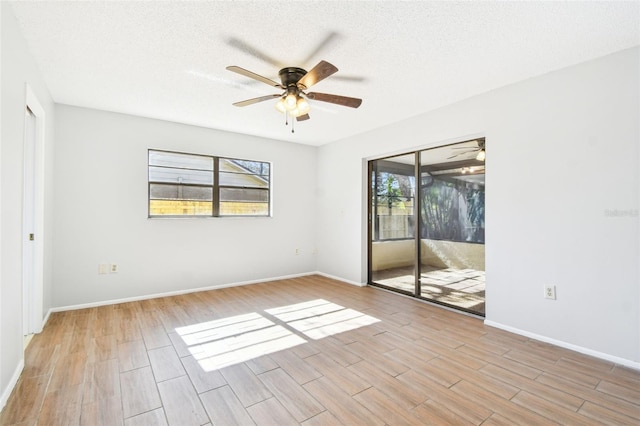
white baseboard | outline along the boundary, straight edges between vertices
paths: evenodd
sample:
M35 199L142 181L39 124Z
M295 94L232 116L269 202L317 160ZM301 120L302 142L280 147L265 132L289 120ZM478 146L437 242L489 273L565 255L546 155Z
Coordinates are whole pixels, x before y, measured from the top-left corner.
M11 394L15 387L24 368L24 358L21 358L7 386L3 391L0 401L0 411L4 408Z
M53 312L51 308L47 311L47 312L45 316L42 321L42 327L43 329L46 325L49 319L52 312Z
M640 362L637 362L597 351L569 343L533 333L491 321L485 319L484 324L493 327L531 338L537 340L555 345L560 347L591 356L633 369L640 370Z
M218 285L182 290L161 293L117 299L73 305L64 306L51 308L47 316L47 320L51 312L61 312L117 304L150 299L173 296L211 290L247 285L263 283L274 281L289 279L318 274L318 272L308 272L304 273L254 280L222 284Z
M366 283L361 283L354 281L349 280L339 277L328 274L323 272L317 271L312 274L316 274L324 277L343 282L360 287L363 287L367 285Z

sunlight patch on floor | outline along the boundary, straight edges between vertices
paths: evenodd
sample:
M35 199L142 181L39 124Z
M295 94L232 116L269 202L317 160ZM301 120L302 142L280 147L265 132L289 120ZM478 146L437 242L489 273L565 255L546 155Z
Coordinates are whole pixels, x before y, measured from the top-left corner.
M467 309L475 313L484 314L485 310L485 271L470 269L460 269L450 268L440 269L427 265L421 265L421 297L444 303L456 307ZM374 283L394 288L410 293L415 293L415 279L413 267L401 267L399 268L392 268L375 272L373 278Z
M176 332L180 335L194 357L205 371L212 371L293 347L308 342L303 336L316 340L336 334L352 330L379 322L376 318L322 299L317 299L306 302L265 310L264 315L256 312L219 319L176 328ZM273 317L278 323L268 317Z
M293 328L298 331L315 340L376 323L378 319L364 314L352 309L345 308L334 303L321 299L316 299L311 307L304 304L291 305L287 307L267 310L266 311L277 318L286 322Z

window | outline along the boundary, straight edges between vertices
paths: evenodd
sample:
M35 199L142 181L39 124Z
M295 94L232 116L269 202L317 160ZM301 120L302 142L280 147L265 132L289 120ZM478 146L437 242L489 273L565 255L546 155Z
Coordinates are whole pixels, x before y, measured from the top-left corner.
M270 163L264 162L154 150L148 150L149 217L216 216L270 216Z

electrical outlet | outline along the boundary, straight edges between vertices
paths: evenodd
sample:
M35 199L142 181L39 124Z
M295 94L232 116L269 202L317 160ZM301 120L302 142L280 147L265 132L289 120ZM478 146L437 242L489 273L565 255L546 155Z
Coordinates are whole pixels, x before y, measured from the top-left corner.
M295 255L299 255L300 252L298 248L296 248L295 251Z
M545 285L544 290L544 296L546 299L550 299L555 300L556 298L556 290L554 285Z
M109 265L105 263L101 263L98 267L98 274L107 274L109 270Z
M118 265L116 264L111 264L110 267L110 273L117 273L118 271Z

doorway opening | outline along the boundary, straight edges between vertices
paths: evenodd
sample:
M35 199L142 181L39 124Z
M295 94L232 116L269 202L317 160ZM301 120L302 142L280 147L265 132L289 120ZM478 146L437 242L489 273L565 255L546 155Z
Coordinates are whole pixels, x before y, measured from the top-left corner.
M368 283L481 316L485 315L485 235L484 231L485 205L485 139L481 138L451 145L375 160L369 161L369 266Z

